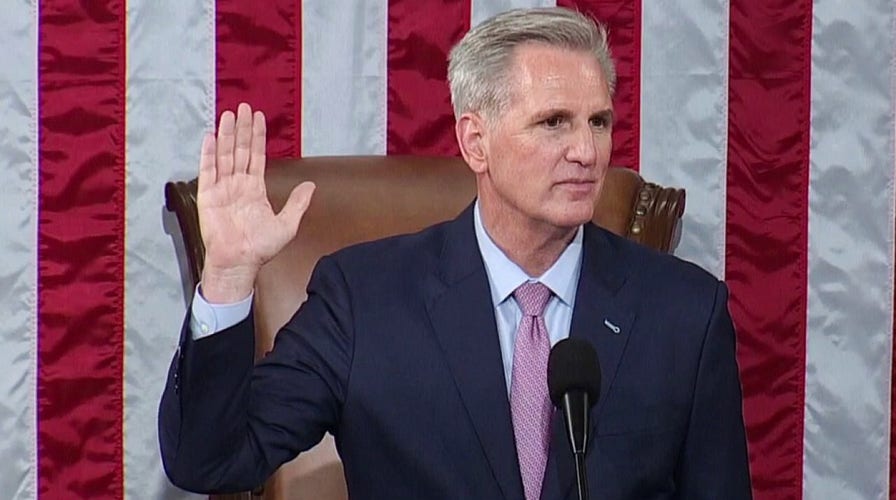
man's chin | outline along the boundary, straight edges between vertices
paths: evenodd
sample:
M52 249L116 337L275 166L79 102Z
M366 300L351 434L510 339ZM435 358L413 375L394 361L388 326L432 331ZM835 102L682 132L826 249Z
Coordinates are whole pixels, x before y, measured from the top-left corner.
M581 225L591 221L594 215L594 204L589 202L580 207L570 207L557 217L555 218L554 223L557 227L576 228Z

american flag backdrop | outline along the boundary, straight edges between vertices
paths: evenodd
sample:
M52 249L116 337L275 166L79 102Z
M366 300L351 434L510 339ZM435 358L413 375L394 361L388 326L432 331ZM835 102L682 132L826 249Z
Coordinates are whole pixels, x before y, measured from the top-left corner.
M647 179L686 188L688 200L679 256L697 262L729 283L738 344L754 491L757 499L881 499L893 496L892 396L894 249L894 143L896 11L894 0L375 0L3 0L0 13L0 389L0 499L161 499L189 497L169 486L159 463L156 424L157 404L190 292L182 285L176 224L163 208L163 183L195 177L200 141L219 113L244 100L267 113L271 156L416 153L454 155L453 121L445 79L447 50L472 25L509 7L571 5L607 22L619 71L613 163L639 170Z

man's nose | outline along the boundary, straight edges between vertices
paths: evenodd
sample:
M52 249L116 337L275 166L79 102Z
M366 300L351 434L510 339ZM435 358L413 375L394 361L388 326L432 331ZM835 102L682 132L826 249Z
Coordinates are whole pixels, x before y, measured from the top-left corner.
M578 163L586 167L590 167L595 164L599 146L598 139L589 125L575 127L571 135L567 155L567 161Z

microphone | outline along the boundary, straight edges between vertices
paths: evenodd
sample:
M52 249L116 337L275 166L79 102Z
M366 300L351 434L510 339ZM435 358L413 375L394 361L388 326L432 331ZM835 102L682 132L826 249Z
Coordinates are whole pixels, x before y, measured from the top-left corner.
M589 415L591 407L597 402L600 395L601 374L600 367L596 352L590 343L580 339L568 338L558 342L551 350L548 363L548 385L550 397L554 405L563 410L567 434L575 460L579 500L587 500L588 496L585 468L585 454L587 446Z

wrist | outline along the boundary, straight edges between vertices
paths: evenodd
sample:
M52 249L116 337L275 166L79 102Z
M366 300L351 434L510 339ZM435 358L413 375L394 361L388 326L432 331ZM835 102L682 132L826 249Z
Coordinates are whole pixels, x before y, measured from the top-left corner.
M201 275L201 289L203 298L211 304L232 304L243 300L253 292L257 269L227 267L223 268L206 263Z

